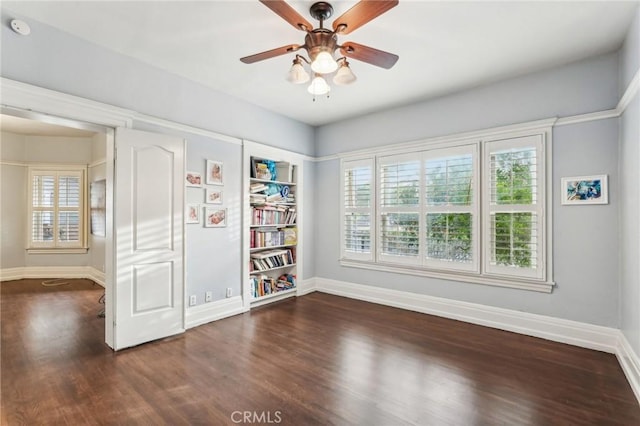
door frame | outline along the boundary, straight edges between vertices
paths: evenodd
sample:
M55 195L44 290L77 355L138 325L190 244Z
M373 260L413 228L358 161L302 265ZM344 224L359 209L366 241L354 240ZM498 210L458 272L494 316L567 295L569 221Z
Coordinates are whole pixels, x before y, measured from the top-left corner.
M105 258L105 342L111 349L116 349L114 339L115 304L114 293L114 243L113 239L114 231L114 222L113 218L114 210L115 194L113 190L115 158L115 127L132 128L134 114L130 111L93 101L34 86L8 79L2 78L0 82L0 86L2 93L2 113L49 123L106 133L106 172L107 180Z

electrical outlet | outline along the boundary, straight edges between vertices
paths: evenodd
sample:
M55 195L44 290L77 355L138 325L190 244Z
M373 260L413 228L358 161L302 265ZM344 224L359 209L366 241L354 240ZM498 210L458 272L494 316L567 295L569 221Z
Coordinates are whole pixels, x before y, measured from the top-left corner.
M197 297L196 295L192 295L190 296L189 305L191 306L195 306L197 303Z
M232 297L232 288L227 288L226 292L226 296L227 298Z
M212 291L207 291L205 294L205 302L211 302L212 300Z

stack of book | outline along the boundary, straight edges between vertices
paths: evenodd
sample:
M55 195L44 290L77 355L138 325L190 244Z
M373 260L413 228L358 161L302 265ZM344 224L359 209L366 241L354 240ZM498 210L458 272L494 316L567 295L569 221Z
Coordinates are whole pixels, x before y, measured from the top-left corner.
M256 276L252 276L250 283L251 289L250 289L252 297L255 298L283 291L292 289L296 287L296 276L291 274L284 274L277 279L269 277L265 275Z
M288 249L282 250L269 250L251 254L250 269L252 271L264 271L294 264L295 260L292 250Z

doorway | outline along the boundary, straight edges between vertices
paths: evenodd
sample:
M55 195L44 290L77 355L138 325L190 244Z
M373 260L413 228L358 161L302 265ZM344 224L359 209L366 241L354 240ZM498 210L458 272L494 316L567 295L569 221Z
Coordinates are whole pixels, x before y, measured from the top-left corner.
M111 302L104 296L110 281L107 276L108 266L107 199L113 188L107 177L112 171L108 170L107 147L114 131L101 126L25 111L9 111L3 108L0 118L1 141L0 146L0 178L2 185L2 197L0 204L0 223L3 233L0 245L0 270L3 281L22 279L37 281L42 290L48 291L80 288L77 279L91 280L104 288L96 300L95 316L104 316L112 310ZM104 322L102 340L108 342L109 331ZM101 187L103 192L95 196Z

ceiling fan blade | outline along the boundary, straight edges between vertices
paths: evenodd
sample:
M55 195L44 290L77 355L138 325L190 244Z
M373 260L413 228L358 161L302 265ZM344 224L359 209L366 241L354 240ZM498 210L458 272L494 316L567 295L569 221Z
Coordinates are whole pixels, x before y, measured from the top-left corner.
M289 53L299 50L301 46L296 44L291 44L293 45L288 45L256 54L240 58L240 61L244 63L249 64Z
M359 44L351 42L346 42L340 46L340 51L344 56L365 62L374 65L387 69L389 69L393 67L399 58L397 55Z
M258 0L297 29L304 31L310 31L313 29L313 25L311 24L294 9L283 0Z
M348 34L396 6L400 2L397 0L361 0L334 21L332 25L335 32L341 34Z

